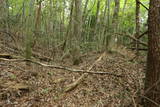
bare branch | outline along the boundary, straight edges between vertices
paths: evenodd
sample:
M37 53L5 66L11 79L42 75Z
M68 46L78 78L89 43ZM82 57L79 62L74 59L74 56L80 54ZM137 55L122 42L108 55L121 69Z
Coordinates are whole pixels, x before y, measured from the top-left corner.
M140 4L147 10L149 10L143 3L139 1Z
M91 74L95 74L104 75L102 74L106 75L110 75L118 77L123 77L125 76L114 74L115 73L105 72L100 72L96 71L98 72L92 71L91 72L87 70L83 70L75 69L67 67L55 65L50 65L46 64L31 60L23 59L12 59L0 58L0 61L4 61L15 62L20 62L27 61L41 66L46 67L58 69L62 69L68 71L78 73L84 73Z

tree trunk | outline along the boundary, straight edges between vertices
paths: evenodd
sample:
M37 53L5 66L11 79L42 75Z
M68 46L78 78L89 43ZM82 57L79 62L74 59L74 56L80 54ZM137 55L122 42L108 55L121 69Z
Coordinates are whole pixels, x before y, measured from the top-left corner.
M113 16L112 25L112 29L114 29L110 31L113 31L113 33L117 32L118 28L118 21L120 6L120 0L114 0L115 4ZM109 47L110 51L113 51L111 50L115 48L119 45L117 45L118 37L116 35L112 35L110 38L109 43Z
M29 14L26 24L27 24L26 33L26 51L25 49L26 53L26 59L31 59L32 53L32 46L33 38L32 31L33 27L32 23L33 25L32 21L33 23L33 18L34 4L35 1L34 0L30 0L30 2ZM26 65L30 65L30 63L28 62L26 62Z
M107 16L107 22L109 28L110 25L110 3L111 5L110 0L107 0L107 8L108 6L107 10L107 14L108 18Z
M107 24L108 30L107 28L106 32L109 32L110 26L110 9L111 1L109 0L107 0ZM110 36L106 34L105 39L105 47L108 52L109 46Z
M100 9L100 0L98 0L97 3L97 7L95 19L94 34L94 39L95 37L97 40L96 34L97 36L98 29L98 25L97 27L99 15Z
M70 9L69 22L67 29L66 35L65 36L63 45L62 50L65 50L66 47L70 47L71 45L71 37L73 34L73 14L74 4L74 0L72 0L70 4Z
M107 19L107 14L106 16L107 11L107 7L108 3L107 5L108 1L109 0L106 0L105 3L104 11L103 18L102 22L103 20L102 24L103 22L102 26L103 26L101 34L102 44L103 46L105 43L105 37L106 33Z
M80 45L82 30L82 1L80 0L75 0L75 4L74 15L74 19L73 23L74 25L74 29L73 34L74 32L73 38L72 49L71 53L73 58L72 61L73 59L73 64L76 65L78 65L80 62Z
M74 33L76 37L77 40L80 40L82 31L82 12L81 7L82 3L81 2L83 1L79 0L75 0L75 15L74 20L75 18L74 23Z
M41 21L40 23L41 19L41 2L43 1L37 1L37 6L38 6L36 10L36 14L35 27L35 31L36 33L39 32L40 25Z
M135 38L137 38L138 40L138 38L140 34L139 35L140 31L140 5L139 0L136 0L136 31ZM136 54L138 55L138 50L139 46L138 41L135 42L136 52L137 50Z
M120 0L114 0L115 2L115 6L113 16L113 22L112 20L113 27L116 31L117 30L118 20L119 13L120 7Z
M88 6L89 0L86 0L83 12L83 21L85 21L86 17L87 8Z
M149 12L148 29L148 34L149 42L148 40L149 48L147 62L147 70L146 74L145 89L145 94L147 99L146 100L146 107L159 107L160 105L160 0L150 0Z

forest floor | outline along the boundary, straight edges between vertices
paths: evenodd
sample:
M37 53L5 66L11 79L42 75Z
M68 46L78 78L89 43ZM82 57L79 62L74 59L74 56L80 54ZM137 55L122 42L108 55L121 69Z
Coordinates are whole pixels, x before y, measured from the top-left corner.
M97 72L107 72L116 75L104 74L89 74L84 78L82 82L77 85L74 89L66 92L64 91L66 87L70 84L74 83L84 73L80 72L69 72L65 70L53 68L45 67L35 64L31 64L30 66L26 66L25 62L21 62L15 61L14 62L8 61L4 61L0 60L0 107L61 107L130 107L134 106L139 103L140 99L139 98L140 94L143 93L144 81L145 58L139 58L139 61L131 60L134 56L128 52L127 55L122 55L123 51L122 54L116 53L106 53L101 60L97 61L92 68L92 71ZM62 61L52 62L48 62L42 61L42 63L54 65L61 65L65 66L69 68L80 69L87 69L103 54L100 52L90 52L82 57L82 63L76 66L71 64L69 59L66 58L62 63ZM8 53L13 55L10 51L6 51L1 47L0 54ZM120 75L122 76L115 76Z

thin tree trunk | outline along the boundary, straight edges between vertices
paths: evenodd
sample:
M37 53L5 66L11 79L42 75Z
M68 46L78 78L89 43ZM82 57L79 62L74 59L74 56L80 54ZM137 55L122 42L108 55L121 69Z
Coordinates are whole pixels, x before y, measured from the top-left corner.
M101 42L102 40L102 45L106 44L104 43L105 41L104 42L105 38L106 31L107 21L107 14L106 16L107 10L107 4L108 0L106 0L105 3L105 5L103 17L103 23L102 24L103 26L101 34L101 40L102 38Z
M79 39L80 41L82 30L82 9L81 11L82 7L81 9L82 4L80 3L83 1L79 0L75 0L75 10L74 15L75 13L74 22L74 33L78 41Z
M111 32L112 30L114 34L118 29L118 21L120 6L120 0L114 0L115 5L114 10L112 23L112 27ZM110 37L109 48L112 52L112 49L116 48L118 45L117 46L118 37L115 36L117 35L113 35Z
M36 11L36 15L35 26L35 32L37 32L39 30L40 26L41 12L41 1L38 1L37 5L38 3L38 6Z
M73 30L72 32L73 24L73 12L74 4L74 0L72 0L70 6L70 10L69 23L67 29L67 30L64 41L62 48L62 50L65 50L66 46L67 48L69 44L70 47L71 43L71 35L73 35Z
M99 18L98 20L99 16L100 8L100 0L98 0L97 4L97 8L96 13L95 20L94 33L94 38L98 38L96 37L98 30L98 26L97 26Z
M32 27L33 15L34 1L35 0L30 0L30 3L29 16L27 20L27 24L26 22L27 26L26 33L27 33L26 38L26 59L31 59L32 53L32 37L33 39L32 34ZM30 65L30 63L28 62L25 64Z
M107 19L108 27L110 26L110 0L108 0L107 4L108 4L107 14L108 12L107 17L108 15Z
M110 0L107 0L107 28L108 26L107 32L109 32L110 26ZM107 52L109 48L109 45L110 35L106 34L105 41L105 45Z
M86 13L89 1L90 0L86 0L83 12L83 21L85 21L86 17Z
M74 41L71 42L73 42L72 45L72 52L71 52L73 59L73 63L74 65L78 65L80 62L80 45L82 30L82 10L81 12L82 8L82 1L80 0L75 0L75 4L74 17L74 31L73 35L74 33L73 38Z
M139 0L136 0L136 33L135 38L139 39L138 38L140 33L140 5ZM137 40L135 43L137 53L136 51L137 56L138 55L138 51L139 45Z
M117 30L118 20L120 7L120 0L114 0L115 2L115 6L113 16L112 24L114 29Z

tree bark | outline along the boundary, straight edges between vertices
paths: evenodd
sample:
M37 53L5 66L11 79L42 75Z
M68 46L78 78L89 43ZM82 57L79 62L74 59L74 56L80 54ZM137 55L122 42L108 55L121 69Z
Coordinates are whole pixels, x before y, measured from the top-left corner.
M112 20L113 18L112 23L112 30L110 30L114 32L114 33L118 31L118 27L119 19L118 21L119 16L120 4L120 0L114 0L115 5L114 10L113 16ZM111 49L117 48L118 44L117 45L118 41L118 37L116 35L112 35L110 38L109 43L109 48L111 52L113 50Z
M41 19L41 2L43 1L37 1L37 6L38 6L36 10L36 14L35 27L35 31L36 33L39 32L40 25L41 21L40 23Z
M137 40L140 34L140 5L139 0L136 0L136 33L135 38L137 38ZM136 54L138 55L138 51L139 45L138 41L135 42L136 52L137 50Z
M78 65L80 62L80 44L82 32L82 1L80 0L75 0L74 16L74 22L73 20L74 28L73 34L75 35L73 35L72 48L71 52L72 56L73 63L74 65Z
M80 40L81 35L82 31L82 1L80 0L75 0L75 11L74 24L74 33L76 37L77 40Z
M159 107L160 105L160 72L160 0L150 0L149 12L148 29L148 34L149 42L148 40L149 48L149 49L147 61L147 68L145 84L145 95L149 100L146 99L145 107Z
M86 0L83 12L83 19L81 20L85 21L86 17L87 8L88 6L89 0Z
M98 0L97 3L97 7L95 19L94 32L94 36L93 34L94 37L92 38L97 39L97 37L96 37L98 30L98 25L97 27L99 17L100 7L100 0Z
M27 24L26 33L26 48L25 53L26 51L26 57L25 55L26 59L31 59L32 53L32 48L33 36L32 32L33 26L32 28L33 18L34 6L35 0L30 0L30 2L29 6L30 4L29 9L29 14L26 24ZM30 63L28 62L26 62L26 65L30 65Z
M117 29L118 19L120 7L120 0L114 0L115 2L115 6L113 15L113 19L112 24L113 24L113 28Z
M73 29L72 31L73 25L73 12L74 4L74 0L72 0L70 4L70 12L69 19L69 23L67 27L67 31L65 36L64 41L62 48L62 50L65 50L66 47L70 47L71 45L71 35L73 35Z

